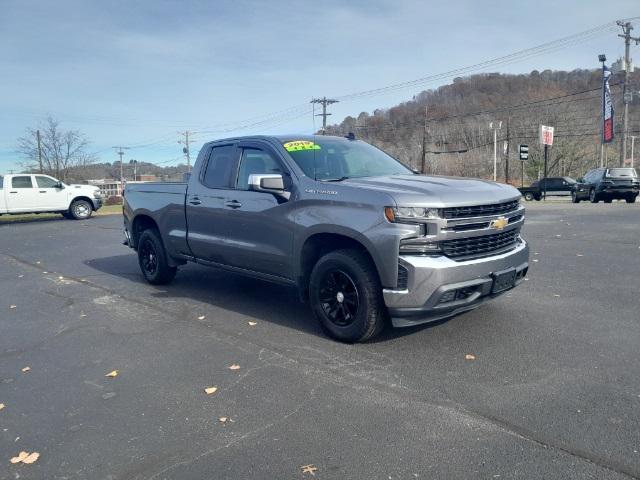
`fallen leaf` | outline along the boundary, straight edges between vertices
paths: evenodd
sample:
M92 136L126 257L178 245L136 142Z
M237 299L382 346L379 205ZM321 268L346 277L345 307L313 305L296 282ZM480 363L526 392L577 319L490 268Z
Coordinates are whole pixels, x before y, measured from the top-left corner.
M312 464L308 464L310 465L306 465L299 467L302 469L302 473L308 473L312 475L313 476L315 476L315 472L319 469Z
M25 276L23 275L19 275L18 278L22 278Z
M41 262L40 261L36 261L36 264L41 264Z
M64 277L63 276L59 276L58 279L60 280L64 280Z
M576 254L576 256L581 257L585 256L582 254Z
M471 354L466 354L465 357L466 360L474 360L476 359L475 355Z
M227 422L228 418L226 417L220 417L219 420L219 422L223 423Z
M4 403L0 403L0 410L4 409L5 408L5 404Z
M234 364L233 364L228 368L231 370L236 370L240 369L240 365Z
M119 372L117 371L119 370L114 370L105 375L105 377L113 378L117 376Z
M537 259L533 259L533 262L539 262L539 260Z
M37 461L40 455L38 452L34 452L32 453L22 460L22 463L27 464L31 464Z
M15 309L18 307L15 305L10 305L9 309L10 308L11 309Z
M217 387L206 387L204 390L207 395L209 395L215 393L217 391Z
M558 294L554 294L554 297L560 297L560 295Z
M48 274L48 272L46 271L44 271L43 274Z
M204 315L202 315L198 317L198 320L203 320L207 317Z
M258 322L250 321L248 323L250 326L254 326L258 324L256 323Z
M28 454L30 453L23 451L21 451L18 455L18 456L11 458L10 462L14 464L17 463L21 462L30 455Z
M28 372L32 369L28 366L24 367L20 370L24 373Z

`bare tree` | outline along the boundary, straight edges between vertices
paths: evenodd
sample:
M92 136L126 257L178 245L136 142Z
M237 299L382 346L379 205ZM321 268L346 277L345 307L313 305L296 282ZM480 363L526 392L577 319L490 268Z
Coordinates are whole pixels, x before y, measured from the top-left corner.
M85 167L95 162L95 157L86 151L90 143L84 134L77 130L64 130L60 128L60 122L50 115L39 129L29 128L23 137L18 138L18 152L24 156L25 160L21 165L29 171L39 170L39 156L37 136L37 131L40 130L40 152L43 172L62 180L66 179L70 170Z

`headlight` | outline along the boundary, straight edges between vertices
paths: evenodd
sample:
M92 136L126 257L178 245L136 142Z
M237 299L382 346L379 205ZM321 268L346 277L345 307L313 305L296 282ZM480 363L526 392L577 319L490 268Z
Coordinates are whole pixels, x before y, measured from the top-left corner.
M404 223L410 223L423 222L427 220L440 218L438 209L418 207L385 207L385 216L389 222Z
M99 191L96 191L93 193L93 197L96 199L100 199L101 197L101 195Z

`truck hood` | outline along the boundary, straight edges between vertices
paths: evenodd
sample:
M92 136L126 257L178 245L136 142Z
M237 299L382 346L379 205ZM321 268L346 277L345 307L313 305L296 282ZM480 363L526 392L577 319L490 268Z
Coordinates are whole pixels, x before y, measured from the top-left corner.
M99 191L99 187L91 185L81 184L69 184L65 186L72 191L76 191L81 190L85 192L89 192L91 193Z
M474 179L455 177L412 175L395 175L393 176L354 178L342 181L344 185L382 191L391 196L399 206L421 206L438 208L499 203L520 198L520 192L512 186L479 179Z

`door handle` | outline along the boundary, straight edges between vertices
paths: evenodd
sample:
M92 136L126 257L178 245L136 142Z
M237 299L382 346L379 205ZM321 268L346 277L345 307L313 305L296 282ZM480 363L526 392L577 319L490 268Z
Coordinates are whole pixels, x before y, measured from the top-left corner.
M197 197L192 197L192 199L188 201L192 205L200 205L202 203L200 199Z
M242 206L241 202L240 202L236 200L230 200L232 201L227 201L225 202L225 206L229 207L234 209L239 208Z
M11 191L8 193L15 194L19 192L16 191Z
M39 191L39 193L47 193L47 191Z

